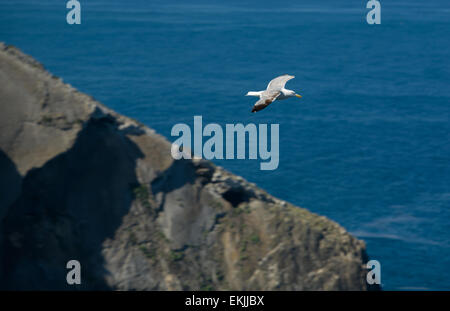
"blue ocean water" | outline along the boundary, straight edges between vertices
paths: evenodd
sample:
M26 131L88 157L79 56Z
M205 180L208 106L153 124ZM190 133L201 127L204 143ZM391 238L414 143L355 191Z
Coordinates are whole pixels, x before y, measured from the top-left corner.
M66 1L40 1L0 0L0 41L15 45L43 63L49 71L119 112L137 119L169 138L172 125L182 122L193 125L193 115L203 115L203 123L280 123L280 165L276 171L259 171L259 160L230 160L217 163L257 184L276 196L333 219L367 243L369 255L380 262L383 289L394 290L411 289L450 290L450 184L450 2L446 0L416 1L381 1L382 25L367 25L365 1L256 1L130 1L82 0L82 25L66 24ZM255 99L242 96L248 91L264 89L270 79L285 72L297 76L287 85L304 96L301 100L291 99L274 104L257 114L249 113Z

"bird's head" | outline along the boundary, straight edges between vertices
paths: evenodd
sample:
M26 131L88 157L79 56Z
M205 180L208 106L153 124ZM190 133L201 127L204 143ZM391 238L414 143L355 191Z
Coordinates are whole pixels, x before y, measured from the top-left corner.
M290 96L294 97L294 96L299 98L303 97L302 96L298 94L294 91L290 91Z

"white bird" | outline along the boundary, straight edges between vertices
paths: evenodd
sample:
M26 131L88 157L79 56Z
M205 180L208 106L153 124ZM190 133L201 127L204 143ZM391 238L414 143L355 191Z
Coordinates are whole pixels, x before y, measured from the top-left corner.
M287 74L275 78L269 82L266 90L262 91L251 91L246 94L246 96L256 96L260 98L255 104L251 112L255 112L261 110L265 108L269 105L276 100L280 100L295 96L301 98L302 96L291 90L285 89L285 84L296 76L287 75Z

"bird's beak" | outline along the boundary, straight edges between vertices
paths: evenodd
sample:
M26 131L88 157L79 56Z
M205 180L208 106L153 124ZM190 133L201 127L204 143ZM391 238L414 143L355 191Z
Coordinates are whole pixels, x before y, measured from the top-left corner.
M296 97L301 98L302 98L302 96L298 94L295 94Z

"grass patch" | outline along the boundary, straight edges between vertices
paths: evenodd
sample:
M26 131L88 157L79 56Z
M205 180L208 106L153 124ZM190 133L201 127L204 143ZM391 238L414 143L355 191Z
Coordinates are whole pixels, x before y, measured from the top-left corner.
M158 231L157 233L157 237L164 242L169 242L169 240L166 236L162 231Z
M150 194L148 186L144 184L140 184L139 186L133 189L133 192L136 198L140 203L142 206L148 209L152 208L151 207L151 205L149 201L150 197Z
M215 200L211 202L211 206L216 209L221 209L223 206L221 202L217 200Z
M260 241L260 239L258 235L256 234L254 234L250 236L250 241L254 244L258 244Z
M202 235L203 239L206 239L208 235L209 231L205 229L205 230L202 231Z
M46 125L50 125L52 123L53 119L52 117L48 115L44 115L41 119L40 122L41 124Z
M214 289L214 287L210 284L206 284L208 285L203 285L200 289L200 291L213 291Z
M240 251L242 253L246 251L247 247L247 241L243 241L241 246Z
M139 248L145 256L146 257L150 259L151 259L155 258L156 254L155 251L144 246L140 246Z
M240 208L236 208L238 207L234 208L233 207L232 214L234 216L238 216L244 212L244 210Z
M220 270L219 269L216 273L216 277L218 281L222 281L224 278L224 273Z
M170 259L175 262L177 261L181 261L184 257L184 253L181 251L173 251L173 249L170 253Z
M245 254L241 254L240 256L240 260L243 261L247 260L248 258L249 257Z
M132 245L137 244L137 238L134 232L130 232L129 237L129 241Z

